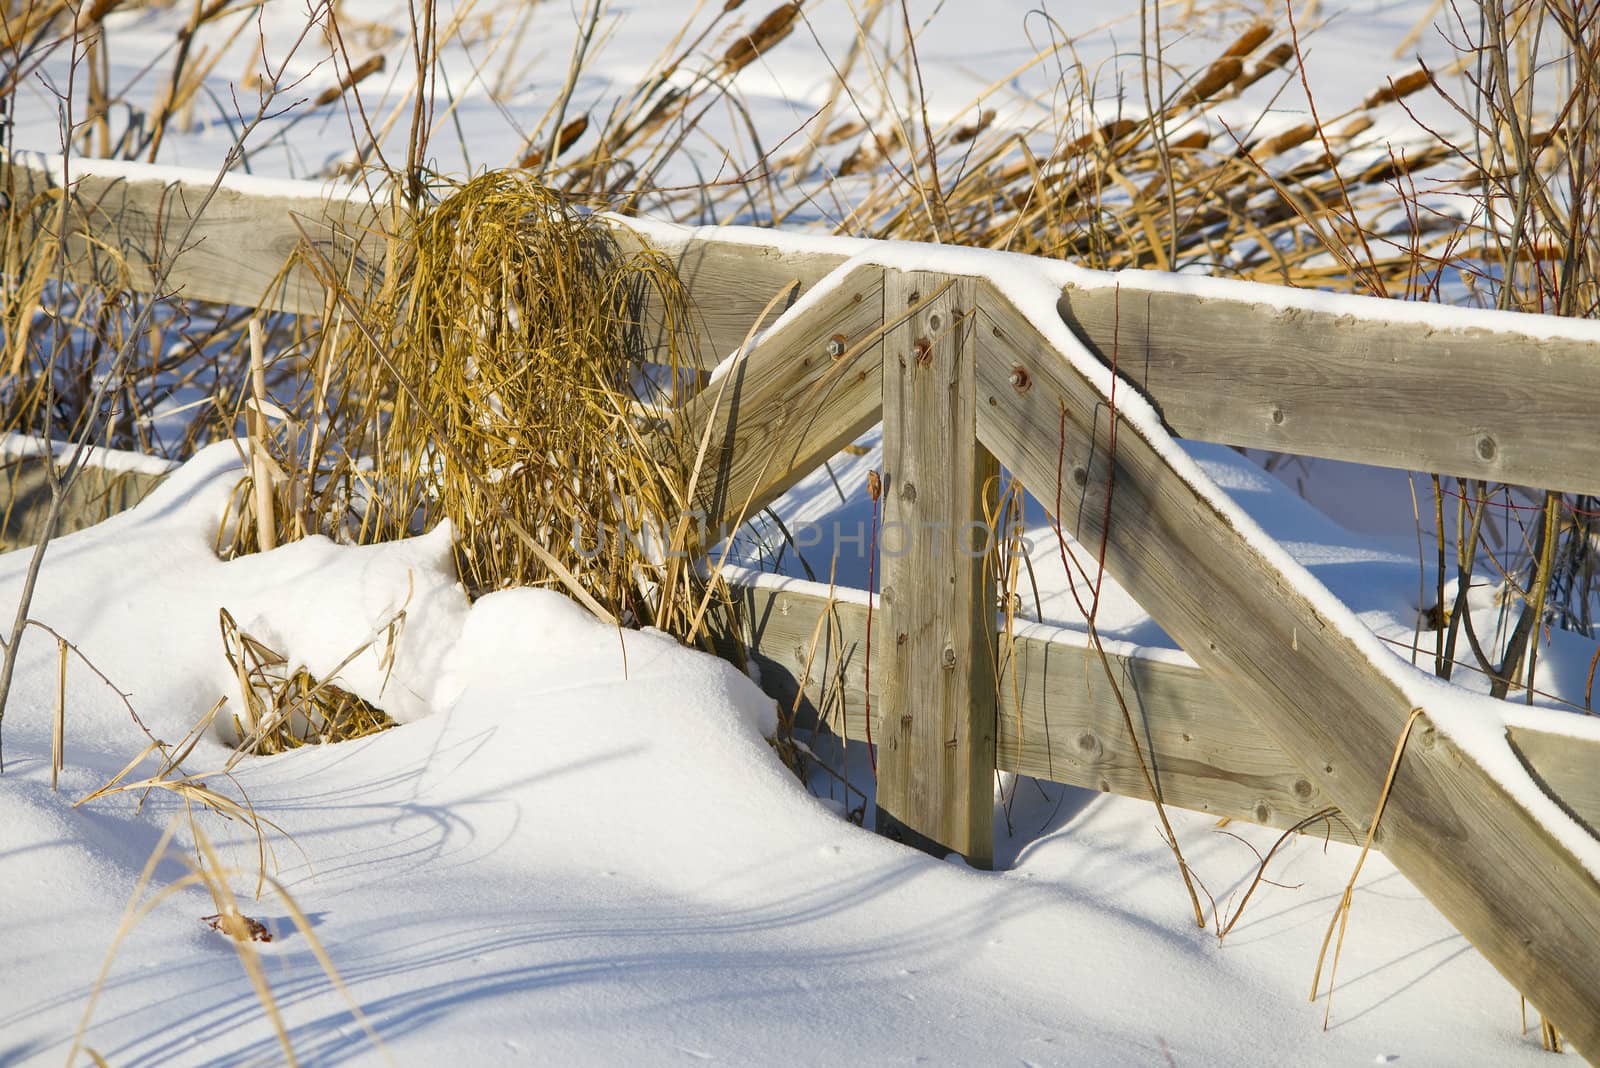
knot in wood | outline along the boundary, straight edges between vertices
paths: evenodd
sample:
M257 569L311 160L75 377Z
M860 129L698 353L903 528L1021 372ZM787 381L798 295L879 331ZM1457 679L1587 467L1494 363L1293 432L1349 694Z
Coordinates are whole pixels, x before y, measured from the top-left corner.
M922 337L915 341L913 347L916 363L920 366L927 366L932 360L932 343L928 338Z
M941 654L941 664L944 669L949 670L954 669L957 659L955 651L952 647L947 645L943 650Z

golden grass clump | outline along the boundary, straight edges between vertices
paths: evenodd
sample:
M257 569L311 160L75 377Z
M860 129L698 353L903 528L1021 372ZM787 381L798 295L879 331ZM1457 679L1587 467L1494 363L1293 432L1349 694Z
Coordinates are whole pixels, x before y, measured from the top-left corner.
M687 344L688 297L669 262L656 251L623 252L607 226L521 172L494 172L470 181L402 227L393 258L396 267L363 303L348 302L357 328L329 334L332 366L348 379L330 433L368 463L342 465L347 486L330 490L358 503L361 541L421 530L446 517L454 524L460 572L472 591L555 582L619 620L664 623L657 591L682 589L689 596L696 583L679 581L690 561L665 553L659 530L671 530L682 510L682 477L671 451L647 442L652 404L675 389Z

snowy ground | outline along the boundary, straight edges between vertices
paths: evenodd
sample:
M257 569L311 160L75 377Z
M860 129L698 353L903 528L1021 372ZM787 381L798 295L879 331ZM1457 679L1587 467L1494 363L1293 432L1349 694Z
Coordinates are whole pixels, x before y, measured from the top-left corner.
M469 607L450 574L443 531L408 543L356 550L315 539L225 564L209 548L239 469L230 445L201 455L136 511L52 547L32 614L72 639L159 736L173 742L235 684L221 653L217 609L319 672L329 670L405 609L391 672L374 649L344 670L340 679L407 722L370 740L246 761L220 791L247 798L274 825L275 870L383 1043L373 1046L274 891L242 907L273 931L264 966L297 1051L307 1063L674 1062L1431 1065L1536 1063L1545 1055L1521 1030L1517 995L1381 856L1365 865L1326 1032L1323 1001L1306 1003L1318 946L1356 853L1305 838L1288 845L1225 943L1192 927L1182 886L1148 804L1025 782L997 823L999 873L980 874L903 849L850 825L820 782L810 791L782 768L767 745L772 703L731 667L644 632L618 637L551 592L497 593ZM168 794L73 803L117 773L147 742L117 696L76 661L67 682L66 768L59 793L49 790L50 714L56 703L57 644L31 630L4 726L0 813L0 1065L63 1062L141 870L179 808ZM85 1041L113 1065L274 1064L283 1057L229 940L203 925L213 899L195 887L164 899L118 948ZM1342 527L1229 449L1192 449L1205 472L1383 637L1409 644L1433 577L1419 568L1405 477L1331 465L1288 472ZM1090 58L1126 57L1137 38L1131 0L1096 5L1093 26L1077 4L943 4L920 49L934 108L953 114L1045 42L1047 10ZM525 42L530 75L500 97L472 79L489 61L463 44L452 56L461 105L434 147L441 170L500 164L560 82L574 26L568 4L541 4ZM1334 111L1408 65L1390 53L1428 4L1360 0L1340 6L1307 55L1313 82ZM769 141L787 135L821 104L819 44L837 58L853 33L845 0L817 0L801 31L742 80L750 113ZM1237 903L1275 833L1173 812L1187 856L1226 916ZM681 19L677 4L625 9L579 104L631 84ZM878 463L872 438L778 505L789 523L865 520L864 471ZM259 173L309 177L339 159L343 115L324 114L274 130L249 165ZM113 82L161 78L157 54L186 12L154 5L114 12ZM228 138L220 104L172 137L163 162L210 167ZM1101 630L1122 642L1164 647L1169 641L1119 590L1108 588ZM1042 619L1074 624L1051 539L1035 521ZM1554 692L1577 693L1592 650L1561 634L1540 663ZM254 838L243 826L200 813L199 826L243 872L254 872ZM14 115L22 148L58 148L48 91ZM1051 91L1048 67L991 90L1022 113ZM212 79L218 102L250 60L248 33ZM279 40L298 26L299 5L272 3L262 25ZM0 555L0 605L17 595L26 557ZM222 766L229 750L207 737L185 765L197 773ZM1286 93L1268 119L1286 126L1304 120L1303 102ZM375 22L393 18L393 4L345 4ZM865 587L863 562L843 559L839 581ZM155 871L157 888L185 874L175 854ZM1224 39L1237 8L1218 4L1214 29ZM400 90L406 64L396 55L386 76ZM332 70L316 68L306 92L332 83Z
M1318 942L1354 860L1354 849L1296 840L1224 944L1192 927L1181 886L1147 804L1025 783L1000 834L1001 873L983 875L906 850L854 827L785 772L761 737L772 727L772 703L730 666L645 632L619 637L555 593L516 590L469 605L451 582L443 534L378 548L338 548L317 539L225 564L209 548L239 467L227 445L204 452L136 511L60 542L49 558L36 609L124 689L152 732L174 739L232 686L215 627L218 606L299 658L339 660L405 605L408 620L386 689L373 651L345 673L352 686L412 721L369 740L245 762L236 787L287 834L272 836L282 880L396 1063L683 1062L1155 1064L1512 1064L1545 1056L1519 1033L1518 996L1381 857L1366 865L1327 1032L1321 1004L1306 1003ZM51 794L47 766L57 647L32 634L6 728L0 854L9 877L0 912L5 957L0 1064L61 1060L137 876L175 809L158 795L140 812L129 795L67 807L120 769L145 740L112 693L76 665L69 675L66 778ZM281 1055L228 940L200 922L217 908L201 889L186 889L158 906L119 948L86 1041L114 1065L276 1063ZM274 893L243 907L278 935L262 955L292 1038L308 1063L381 1062ZM1274 834L1181 814L1176 822L1192 863L1226 912L1254 872L1254 855L1233 833L1265 850ZM242 869L253 865L254 841L240 826L202 815L200 825ZM220 766L228 751L208 738L188 762L193 771ZM22 557L0 557L0 597L15 597ZM183 871L169 859L157 883Z

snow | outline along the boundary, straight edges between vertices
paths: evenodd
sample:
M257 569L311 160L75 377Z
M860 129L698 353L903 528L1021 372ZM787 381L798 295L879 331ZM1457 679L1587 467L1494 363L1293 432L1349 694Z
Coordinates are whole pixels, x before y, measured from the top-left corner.
M176 465L162 458L124 450L115 450L91 445L84 448L81 462L86 466L95 467L110 473L132 473L159 476L169 473ZM13 432L0 435L0 457L7 460L42 456L46 454L46 443L38 438ZM71 443L50 442L48 451L59 459L66 460L73 454L75 448Z
M1600 342L1600 323L1589 320L1405 300L1384 300L1351 294L1327 292L1188 273L1180 274L1135 270L1108 272L1090 271L1063 263L1059 275L1063 284L1085 289L1118 287L1135 292L1158 292L1188 295L1205 299L1245 301L1275 309L1282 313L1313 312L1355 320L1424 326L1435 332L1489 331L1518 334L1533 339L1565 339Z
M17 150L14 155L19 164L45 170L59 180L64 173L70 182L89 176L110 179L149 181L190 186L202 191L217 183L220 189L254 197L276 197L291 200L315 201L319 204L337 200L353 200L364 192L346 183L314 181L231 172L223 174L219 182L217 170L72 155L68 158L57 152Z
M360 549L314 540L222 563L210 545L240 467L232 444L206 450L133 511L57 542L47 559L34 614L73 639L130 699L152 732L172 740L232 685L214 624L219 605L306 662L321 664L364 643L402 605L407 619L389 682L359 663L340 681L411 721L369 739L242 761L229 785L272 823L277 873L395 1063L657 1062L1242 1063L1293 1055L1297 1064L1342 1064L1398 1056L1404 1064L1536 1063L1538 1043L1517 1033L1517 996L1380 856L1367 861L1328 1032L1304 997L1322 930L1353 864L1354 849L1295 839L1224 944L1187 922L1187 903L1145 803L1023 782L998 818L999 874L938 862L856 828L783 769L764 740L774 725L774 704L732 666L651 632L617 632L550 590L506 590L468 606L444 554L445 533ZM6 729L0 850L14 873L0 907L6 955L0 1057L23 1064L61 1060L137 874L177 808L169 797L119 795L69 809L144 744L118 698L77 666L69 674L63 792L51 794L47 764L57 649L47 635L29 633ZM195 887L162 902L119 946L85 1041L114 1065L238 1065L276 1061L276 1043L227 940L200 922L217 908ZM273 891L240 906L275 934L262 959L297 1051L306 1063L381 1063ZM1265 851L1275 833L1173 813L1190 860L1224 908L1240 897L1257 861L1236 833ZM198 822L229 862L249 871L255 841L245 828L202 814ZM208 736L187 763L192 772L221 766L229 750ZM0 556L0 589L14 597L25 554Z

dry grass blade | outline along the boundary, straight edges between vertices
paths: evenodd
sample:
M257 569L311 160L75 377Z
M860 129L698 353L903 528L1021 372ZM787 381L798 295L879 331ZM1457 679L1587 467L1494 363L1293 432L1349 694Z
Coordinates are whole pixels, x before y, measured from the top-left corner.
M1331 1010L1331 1003L1338 961L1350 912L1355 885L1364 862L1370 850L1389 796L1392 789L1409 736L1416 721L1425 712L1420 706L1412 709L1398 738L1389 769L1355 866L1326 932L1319 952L1310 1000L1315 1001L1320 987L1320 978L1328 949L1337 928L1338 937L1334 948L1327 1002L1325 1006L1324 1029L1328 1027Z
M100 1056L84 1048L83 1041L116 956L129 934L155 909L194 886L206 890L216 910L213 927L229 937L276 1039L285 1064L299 1063L281 1012L254 945L257 922L244 915L229 880L241 873L222 863L212 843L194 821L193 812L180 812L170 821L145 863L85 1004L66 1062L70 1066L81 1052L87 1052L96 1063L104 1063ZM308 918L283 885L269 876L265 877L288 910L297 933L303 937L330 983L345 1001L355 1021L386 1061L393 1064L380 1038L343 981ZM190 872L144 899L160 862L169 856L168 848L187 819L195 854L179 854Z
M303 666L292 667L283 655L240 629L226 608L218 610L224 653L240 686L241 710L233 719L240 753L271 754L309 744L325 744L367 736L394 726L394 721L380 709L328 680L318 680ZM403 609L381 630L388 633L387 658L392 655L404 615ZM365 642L330 673L330 679L373 646L375 639Z

